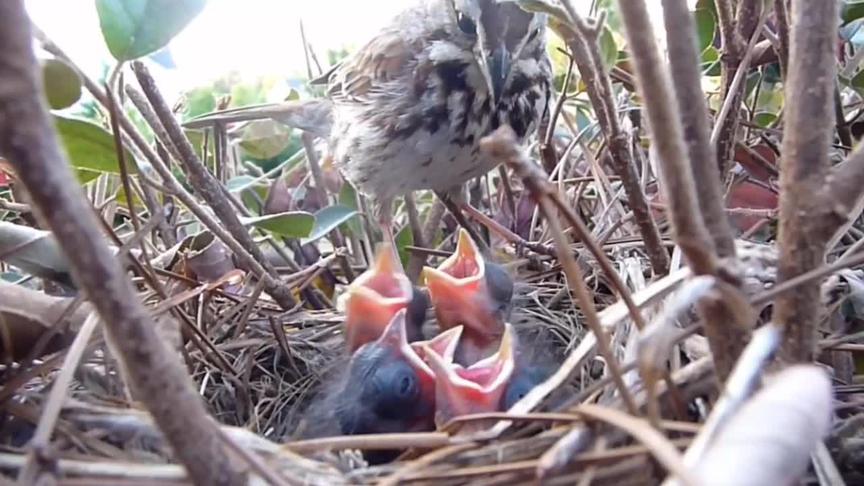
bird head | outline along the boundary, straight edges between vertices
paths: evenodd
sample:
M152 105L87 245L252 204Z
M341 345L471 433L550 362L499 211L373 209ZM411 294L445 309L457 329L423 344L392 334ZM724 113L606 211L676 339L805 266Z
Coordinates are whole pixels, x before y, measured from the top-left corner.
M542 43L545 15L523 11L516 3L505 0L446 0L450 10L452 20L461 36L471 45L474 58L496 103L500 100L506 88L512 67L525 49L535 43Z
M514 374L516 365L514 348L515 344L511 326L507 324L497 352L491 356L466 367L454 363L448 357L439 355L434 349L426 348L427 361L435 376L435 398L436 402L435 423L440 426L459 416L501 410L509 384Z
M444 362L452 360L452 353L462 329L456 328L423 343L424 351L419 354L414 345L408 343L406 331L406 309L396 313L377 339L360 347L351 358L345 380L337 399L336 416L343 434L366 434L430 430L433 426L435 403L435 374L425 360L427 349L434 349L437 357Z
M497 342L504 331L504 323L508 319L513 291L513 281L502 267L486 261L480 253L476 245L465 230L460 230L455 252L436 268L428 267L424 268L424 274L430 297L434 307L438 324L441 329L447 329L460 325L465 326L464 333L463 346L479 348L468 353L470 363L493 352L487 348Z
M341 304L345 311L345 329L347 346L350 352L354 352L364 344L374 341L379 337L397 312L407 308L407 337L410 342L420 338L420 331L428 302L424 294L413 287L403 270L390 245L382 245L377 252L375 260L368 270L356 278L348 287Z

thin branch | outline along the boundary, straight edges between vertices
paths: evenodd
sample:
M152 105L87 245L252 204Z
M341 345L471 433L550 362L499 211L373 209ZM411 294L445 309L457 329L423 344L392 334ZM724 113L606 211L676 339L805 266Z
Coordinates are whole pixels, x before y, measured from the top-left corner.
M659 55L645 3L641 0L619 0L638 75L638 84L645 103L653 137L652 146L657 152L663 189L666 196L675 239L695 274L716 275L725 281L735 281L734 277L725 273L719 262L711 237L698 210L694 180L690 168L695 165L700 177L700 189L714 194L703 194L701 200L716 227L722 225L726 218L720 197L718 169L709 167L712 163L710 144L706 143L707 131L704 108L698 110L702 97L698 79L694 38L680 31L692 31L684 1L668 0L664 2L667 22L673 22L675 32L670 32L670 55L679 57L673 65L678 84L681 107L674 101ZM718 377L721 382L726 379L743 349L747 338L747 329L729 325L735 315L734 302L723 297L698 307L702 314ZM675 115L676 108L683 108L692 160L688 165L679 118ZM731 232L726 225L725 234L713 235L724 245L731 245Z
M595 336L598 351L605 360L618 391L631 414L638 415L639 409L625 382L617 359L612 351L608 335L599 318L592 296L560 225L557 211L568 206L556 204L556 192L546 181L545 173L537 166L530 162L516 146L514 132L507 126L503 126L481 141L482 149L487 155L503 161L513 168L515 174L520 177L537 202L543 212L555 243L559 261L565 273L570 291L577 301L585 317L586 324ZM630 302L629 307L635 320L641 322L641 314L625 288L623 293ZM586 243L591 240L589 235L584 235ZM601 259L605 256L594 255Z
M787 0L774 0L774 9L779 45L779 51L778 55L782 78L786 80L788 73L788 66L790 42L789 35L789 19L787 5Z
M228 231L259 264L256 265L246 259L245 254L237 255L242 267L250 271L260 265L271 278L264 280L266 292L284 309L290 309L297 305L289 287L280 282L278 273L265 257L240 220L230 201L225 196L223 187L219 182L203 165L170 109L156 87L155 81L141 62L133 62L132 67L144 92L165 131L157 134L166 146L173 145L180 156L179 160L186 172L189 182L208 204Z
M235 469L217 435L215 424L209 416L176 354L170 352L155 331L156 325L141 303L125 273L105 244L99 225L61 150L43 102L40 71L33 53L29 19L21 1L0 2L0 104L0 150L10 161L30 195L37 217L52 231L66 254L76 281L91 299L105 325L106 335L115 345L128 372L129 385L151 413L196 484L245 484L245 476Z
M660 175L669 210L676 242L681 248L695 274L713 274L717 271L718 263L711 239L699 212L692 172L687 162L681 127L676 111L676 106L656 43L652 24L644 0L619 0L619 6L638 75L637 83L644 101L653 137L652 141L661 166Z
M837 63L834 58L837 34L837 2L812 2L804 0L794 0L791 5L792 31L786 98L796 102L787 104L780 173L780 207L778 284L816 268L822 263L827 243L833 232L828 223L835 220L834 194L823 192L829 171L828 155L833 137L834 117L832 100ZM816 349L816 331L819 321L819 284L812 281L776 299L773 319L787 331L782 353L791 361L810 361Z
M724 209L723 194L719 170L715 162L716 158L714 147L710 141L709 116L704 94L701 88L701 76L694 21L685 0L663 0L664 17L672 79L674 83L683 128L684 140L688 148L689 159L697 189L697 194L703 218L720 257L732 257L735 253L733 233Z
M586 86L588 95L608 144L613 169L620 178L636 223L644 240L645 246L655 274L664 275L669 271L669 257L663 244L657 225L652 216L636 170L629 145L629 138L621 129L613 96L612 84L608 72L603 66L595 29L590 27L575 11L568 1L563 2L572 20L571 25L562 27L559 31L570 49L572 57Z
M731 0L717 0L718 17L721 27L721 37L723 42L721 60L721 75L722 97L727 111L732 115L716 121L712 139L716 144L717 163L720 170L721 178L725 180L734 148L739 121L737 111L743 101L744 96L743 83L732 85L735 78L745 76L754 53L759 34L755 32L756 26L764 24L764 15L760 15L762 0L738 0L736 11L732 12ZM747 62L743 62L746 56Z

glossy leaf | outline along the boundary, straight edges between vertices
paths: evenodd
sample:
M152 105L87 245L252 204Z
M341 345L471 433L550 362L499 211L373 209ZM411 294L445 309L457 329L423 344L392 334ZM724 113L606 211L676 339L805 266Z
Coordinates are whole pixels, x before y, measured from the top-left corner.
M615 65L618 58L618 48L612 31L605 25L598 40L603 63L607 69Z
M67 108L75 103L80 99L82 92L82 80L76 71L70 66L61 60L53 59L43 61L42 66L43 81L45 94L49 105L52 109L62 109Z
M302 240L301 243L305 244L313 242L325 236L332 231L358 214L356 210L350 207L341 205L336 205L323 208L315 213L315 223L310 235Z
M270 120L257 120L249 123L244 127L239 145L247 156L256 159L270 159L282 153L288 146L291 141L291 130L280 123Z
M98 173L119 173L119 165L113 137L110 133L100 126L84 120L53 115L53 119L57 130L65 149L71 165L75 168ZM135 170L131 153L125 151L126 157L130 172Z
M280 236L292 238L304 238L309 236L312 232L315 222L315 216L307 212L287 212L275 214L241 219L244 225L251 226L262 229Z
M52 233L26 226L0 221L0 255L3 261L28 273L35 276L52 280L68 286L73 286L68 262Z
M198 15L206 4L206 0L95 0L103 36L112 55L119 61L128 61L145 56L161 49L193 19Z
M716 21L713 9L705 8L700 8L695 10L693 14L696 25L700 52L712 45L714 38L716 26Z
M864 0L847 0L843 3L841 17L844 25L845 24L849 23L861 18L864 18Z

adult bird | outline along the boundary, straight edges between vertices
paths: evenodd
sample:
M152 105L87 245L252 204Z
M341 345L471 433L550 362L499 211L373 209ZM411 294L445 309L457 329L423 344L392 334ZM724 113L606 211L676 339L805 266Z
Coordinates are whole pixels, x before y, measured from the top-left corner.
M495 168L500 162L482 155L478 142L501 125L510 125L521 142L527 138L548 113L552 77L551 64L545 50L545 14L525 12L514 3L495 0L418 0L399 14L372 39L328 74L327 98L217 113L193 121L186 126L204 126L215 121L227 122L270 116L290 125L316 133L328 140L329 155L346 178L360 191L379 202L379 218L388 240L392 240L392 203L394 198L415 190L429 189L455 197L462 205L462 184Z

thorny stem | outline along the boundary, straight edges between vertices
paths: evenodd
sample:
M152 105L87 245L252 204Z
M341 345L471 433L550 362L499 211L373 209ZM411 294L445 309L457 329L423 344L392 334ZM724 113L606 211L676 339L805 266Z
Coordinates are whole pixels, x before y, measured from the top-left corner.
M155 332L155 323L141 303L123 269L112 256L102 237L99 224L61 151L41 96L41 79L31 45L30 22L21 1L0 1L0 87L0 150L11 162L30 195L36 214L53 232L69 260L76 281L90 298L104 322L106 335L115 345L128 373L129 384L151 413L194 481L200 484L245 484L244 475L235 469L217 435L217 429L196 393L176 354L170 352Z

